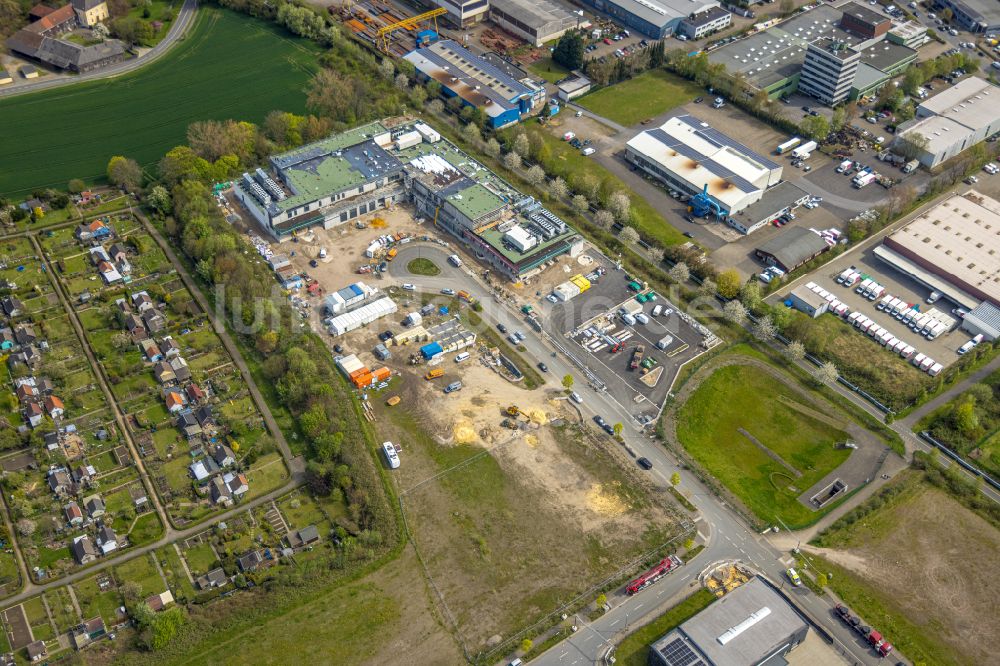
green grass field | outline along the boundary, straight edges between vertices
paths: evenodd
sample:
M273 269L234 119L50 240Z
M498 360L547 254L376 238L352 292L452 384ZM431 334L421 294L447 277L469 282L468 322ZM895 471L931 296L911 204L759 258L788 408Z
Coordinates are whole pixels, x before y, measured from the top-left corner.
M570 71L560 64L553 61L551 57L547 57L539 60L528 66L529 71L551 83L555 83L570 74Z
M132 74L105 81L90 82L11 98L0 104L0 126L6 128L0 159L0 195L23 195L38 187L64 187L69 179L77 177L92 181L103 178L109 157L122 154L149 166L171 148L184 142L187 126L197 120L230 118L258 122L272 109L301 113L306 99L302 91L315 68L316 47L267 23L219 9L202 6L193 31L164 57Z
M691 100L705 92L694 84L663 70L651 70L633 78L589 94L577 100L578 104L599 115L626 126L634 125L647 118L653 117Z
M741 499L761 520L771 524L778 516L791 528L801 527L817 519L823 512L813 512L798 501L797 497L842 463L850 454L849 449L835 449L834 444L848 439L847 434L814 420L779 401L779 394L802 404L802 396L755 367L731 365L719 369L705 379L680 409L677 416L677 436L697 462ZM740 432L742 427L786 463L802 474L797 478L785 467L769 456ZM798 489L794 492L788 490L789 484Z

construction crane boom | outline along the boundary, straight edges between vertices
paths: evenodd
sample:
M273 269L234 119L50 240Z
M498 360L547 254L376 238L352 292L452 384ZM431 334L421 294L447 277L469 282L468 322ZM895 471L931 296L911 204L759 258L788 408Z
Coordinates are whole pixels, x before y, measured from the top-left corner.
M437 32L437 25L436 18L447 13L447 9L437 8L427 12L392 23L379 29L376 34L376 41L380 49L387 54L389 53L389 44L392 33L401 29L413 29L420 23L426 21L433 20L434 24L435 32Z

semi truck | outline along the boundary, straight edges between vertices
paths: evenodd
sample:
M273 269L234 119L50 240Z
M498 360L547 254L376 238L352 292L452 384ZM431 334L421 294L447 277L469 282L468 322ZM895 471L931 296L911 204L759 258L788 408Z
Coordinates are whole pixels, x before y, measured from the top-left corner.
M801 139L798 137L794 137L777 146L776 153L780 155L785 153L791 150L797 146L801 143Z
M818 145L816 141L810 141L793 150L791 154L794 159L807 159L812 151L816 149Z
M664 576L670 573L684 563L676 556L672 555L660 561L660 562L637 578L629 582L626 587L626 593L631 596L637 593L643 589L656 582Z
M862 622L858 617L853 615L847 607L839 603L835 605L835 610L839 618L849 627L861 635L866 642L883 658L893 651L893 646L885 640L881 633Z

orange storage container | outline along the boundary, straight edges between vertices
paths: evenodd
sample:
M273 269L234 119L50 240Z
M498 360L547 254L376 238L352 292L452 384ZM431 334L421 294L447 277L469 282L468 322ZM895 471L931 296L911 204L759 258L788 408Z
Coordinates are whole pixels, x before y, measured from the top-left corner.
M376 381L385 381L391 377L391 372L388 367L381 367L372 372Z
M361 374L356 377L352 378L355 385L359 388L363 388L371 385L373 376L370 372L366 371L365 373Z

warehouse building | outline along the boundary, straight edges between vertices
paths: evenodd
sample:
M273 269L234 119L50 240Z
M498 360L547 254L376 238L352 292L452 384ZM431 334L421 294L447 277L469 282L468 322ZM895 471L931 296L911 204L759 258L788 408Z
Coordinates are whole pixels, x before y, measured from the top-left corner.
M447 11L447 18L450 23L461 28L473 26L484 19L489 8L489 0L432 0L432 4Z
M271 173L260 169L236 182L232 192L266 231L279 240L314 224L329 229L394 203L413 202L418 213L465 243L480 260L514 282L536 274L557 257L582 251L582 239L571 227L532 198L526 196L422 122L389 121L369 123L270 159ZM338 293L344 302L341 309L335 293L327 300L331 311L349 311L358 290L349 288Z
M777 266L787 272L792 271L828 250L830 246L816 232L800 227L792 227L755 249L755 256L767 266Z
M689 16L703 13L714 7L719 7L720 3L715 0L582 0L583 3L599 11L607 14L627 27L653 39L659 40L671 35L676 31L680 22Z
M974 191L956 194L912 220L886 238L874 253L882 260L957 304L971 311L984 301L1000 307L1000 202Z
M972 335L983 335L985 340L990 341L1000 339L1000 308L985 300L968 313L963 319L961 328Z
M591 90L592 86L592 82L587 78L583 76L573 76L573 77L562 81L556 85L558 90L557 96L560 100L567 102L577 98L585 94Z
M768 584L757 576L748 582L734 589L699 613L652 644L647 662L652 666L753 666L787 664L786 656L807 639L810 627L794 608Z
M916 110L916 118L900 127L893 145L900 151L906 151L905 146L911 137L919 136L922 144L926 138L926 146L917 150L917 159L928 168L933 168L1000 131L1000 88L979 77L969 77L920 104Z
M713 7L703 12L693 14L679 23L676 32L692 40L698 39L726 28L730 26L732 17L730 12L720 7Z
M668 119L661 127L641 132L626 144L626 161L668 187L693 195L700 193L707 186L707 194L720 208L724 215L731 216L760 200L768 188L781 182L782 166L716 130L708 124L690 115L682 115Z
M770 223L782 215L792 211L809 200L810 194L794 183L787 181L783 181L765 192L761 200L734 214L730 214L726 220L729 225L747 236Z
M443 94L448 98L460 97L464 105L472 106L483 111L494 129L499 129L518 122L524 116L540 108L545 103L545 89L529 78L516 80L500 68L451 40L442 40L423 48L417 49L406 55L405 59L414 65L419 78L426 81L434 80L441 84Z
M995 0L934 0L934 6L939 9L950 8L953 14L953 20L969 31L975 33L983 33L1000 31L1000 4Z
M850 94L850 99L857 99L874 93L904 71L917 60L917 52L913 49L887 40L883 40L872 45L862 51L857 70Z
M812 318L816 318L828 311L829 307L829 302L818 293L808 288L804 285L799 285L792 290L789 295L788 300L793 307Z
M578 28L586 28L590 26L590 22L582 19L581 14L572 12L562 5L552 0L490 0L489 17L492 22L537 47L562 36L566 31Z

